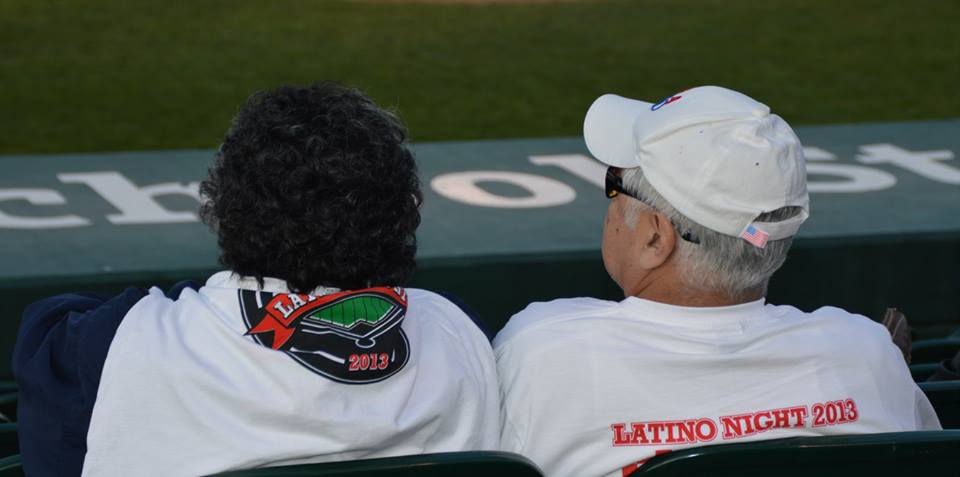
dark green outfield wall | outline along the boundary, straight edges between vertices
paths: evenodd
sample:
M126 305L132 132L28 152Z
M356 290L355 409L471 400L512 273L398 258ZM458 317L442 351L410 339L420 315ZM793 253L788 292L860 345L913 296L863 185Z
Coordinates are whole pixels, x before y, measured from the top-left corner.
M960 121L943 121L797 128L807 150L813 216L803 228L788 261L772 282L769 301L811 309L827 303L877 317L888 304L904 309L923 335L932 336L960 325L960 163ZM603 168L589 157L580 138L415 144L426 193L416 286L455 292L476 309L494 329L529 301L581 295L617 298L620 292L605 275L598 252L605 201L600 186ZM42 156L0 156L0 287L0 374L6 373L20 312L26 303L46 295L80 289L113 293L128 285L168 284L183 278L203 279L217 268L215 241L194 215L196 182L203 178L212 155L209 150Z

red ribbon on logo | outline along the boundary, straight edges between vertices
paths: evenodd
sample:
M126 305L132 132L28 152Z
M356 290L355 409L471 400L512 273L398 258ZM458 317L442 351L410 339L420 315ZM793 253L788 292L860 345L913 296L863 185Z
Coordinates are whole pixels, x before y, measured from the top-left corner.
M247 335L273 332L273 338L272 349L279 350L293 335L301 318L310 314L310 312L339 299L349 295L373 292L386 295L406 306L407 301L406 292L402 288L375 287L365 289L340 292L319 297L301 294L277 294L265 307L267 315L255 326L248 330Z

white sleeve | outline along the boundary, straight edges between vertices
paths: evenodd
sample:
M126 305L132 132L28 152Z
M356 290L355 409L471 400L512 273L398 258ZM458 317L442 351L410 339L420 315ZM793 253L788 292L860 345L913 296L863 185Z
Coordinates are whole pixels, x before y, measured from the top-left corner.
M524 444L519 432L517 418L523 417L514 415L513 405L517 400L517 395L523 392L515 386L517 371L512 362L513 354L508 350L509 346L505 340L500 340L495 349L495 354L497 361L501 403L501 424L500 449L504 451L520 453L523 448Z
M523 450L524 442L519 438L519 433L514 425L513 421L506 417L506 413L503 413L502 426L501 431L500 450L510 452L519 453Z

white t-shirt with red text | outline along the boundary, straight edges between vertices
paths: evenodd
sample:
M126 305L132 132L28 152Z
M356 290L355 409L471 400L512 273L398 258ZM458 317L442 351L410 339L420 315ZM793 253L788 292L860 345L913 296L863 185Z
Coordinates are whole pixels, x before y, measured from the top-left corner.
M171 299L155 287L126 312L106 355L86 438L83 476L189 476L252 468L441 452L497 449L500 411L494 357L487 337L456 304L436 293L419 289L379 288L348 292L321 288L311 294L291 294L283 281L267 278L263 284L225 272L214 274L200 290L186 289Z
M619 302L580 298L533 304L511 318L494 342L503 401L502 449L523 454L538 464L548 476L623 476L656 454L685 447L797 436L891 432L941 428L932 406L912 380L908 367L885 328L865 317L827 306L808 314L789 306L766 305L763 300L727 307L703 308L679 307L632 297Z

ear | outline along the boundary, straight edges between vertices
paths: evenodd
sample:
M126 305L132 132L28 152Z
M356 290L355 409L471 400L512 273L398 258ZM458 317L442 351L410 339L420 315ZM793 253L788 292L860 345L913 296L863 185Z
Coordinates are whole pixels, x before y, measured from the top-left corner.
M648 269L653 269L662 266L672 254L676 246L677 235L671 222L664 214L657 212L642 214L640 220L645 222L643 227L638 227L642 234L639 240L635 242L637 249L636 254L642 267Z

